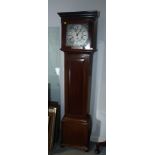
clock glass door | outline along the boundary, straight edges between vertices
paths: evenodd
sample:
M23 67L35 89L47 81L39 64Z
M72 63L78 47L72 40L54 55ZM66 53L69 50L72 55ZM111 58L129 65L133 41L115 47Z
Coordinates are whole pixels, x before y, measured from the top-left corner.
M68 24L67 26L66 41L66 46L77 47L85 47L88 43L88 37L89 39L88 34L89 36L88 29L88 24Z

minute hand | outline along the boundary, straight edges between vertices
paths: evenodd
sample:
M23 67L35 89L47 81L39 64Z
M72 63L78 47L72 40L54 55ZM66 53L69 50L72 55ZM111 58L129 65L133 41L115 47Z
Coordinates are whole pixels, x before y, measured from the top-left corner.
M81 29L77 32L77 37L81 31Z

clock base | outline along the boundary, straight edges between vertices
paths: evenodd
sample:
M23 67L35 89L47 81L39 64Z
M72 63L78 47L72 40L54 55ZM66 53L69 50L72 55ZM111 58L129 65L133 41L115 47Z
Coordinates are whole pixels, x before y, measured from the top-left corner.
M80 118L63 117L61 125L62 125L61 146L66 146L78 148L83 150L87 152L89 149L89 143L91 127L91 120L89 115L88 117L84 119L82 118L78 119Z

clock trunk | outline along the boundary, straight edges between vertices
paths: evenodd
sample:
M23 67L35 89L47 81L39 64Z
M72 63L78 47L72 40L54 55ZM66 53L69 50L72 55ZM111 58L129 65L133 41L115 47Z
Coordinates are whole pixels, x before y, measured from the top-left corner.
M65 115L67 116L74 117L78 117L85 118L89 111L89 103L90 89L91 73L92 54L81 54L65 53Z

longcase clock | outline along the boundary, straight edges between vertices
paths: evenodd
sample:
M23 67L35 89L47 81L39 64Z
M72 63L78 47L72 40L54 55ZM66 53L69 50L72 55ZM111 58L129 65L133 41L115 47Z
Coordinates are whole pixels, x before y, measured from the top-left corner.
M61 36L61 50L64 52L65 60L65 114L62 120L61 125L61 146L70 146L79 148L88 151L89 147L89 142L91 130L91 117L89 114L90 91L91 85L91 78L92 58L93 54L96 50L97 21L99 15L99 11L84 11L80 12L62 12L58 13L61 18L61 25L62 29Z

